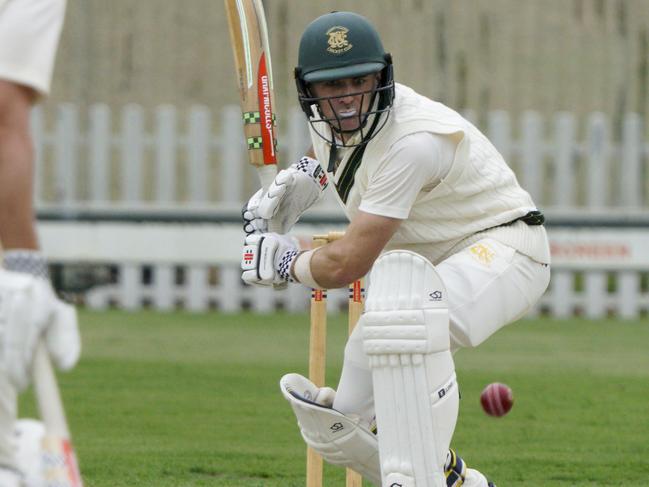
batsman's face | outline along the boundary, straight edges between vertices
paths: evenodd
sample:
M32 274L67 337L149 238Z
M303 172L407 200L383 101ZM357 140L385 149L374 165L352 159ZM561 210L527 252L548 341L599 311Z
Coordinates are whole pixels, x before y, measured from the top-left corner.
M377 88L380 76L376 74L371 74L362 77L348 78L313 83L310 87L313 96L321 99L319 105L323 118L331 121L339 133L349 133L358 130L362 125L365 113L369 110L373 92Z

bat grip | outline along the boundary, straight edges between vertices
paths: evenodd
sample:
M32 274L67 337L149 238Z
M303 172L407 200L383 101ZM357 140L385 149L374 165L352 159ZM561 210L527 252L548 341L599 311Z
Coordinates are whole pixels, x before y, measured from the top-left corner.
M261 183L263 189L267 190L273 181L278 172L276 164L269 164L259 167L258 168L258 173ZM268 231L276 233L283 233L281 226L275 222L274 223L272 219L268 221Z
M277 174L277 164L267 164L269 165L257 166L258 174L263 190L267 190Z

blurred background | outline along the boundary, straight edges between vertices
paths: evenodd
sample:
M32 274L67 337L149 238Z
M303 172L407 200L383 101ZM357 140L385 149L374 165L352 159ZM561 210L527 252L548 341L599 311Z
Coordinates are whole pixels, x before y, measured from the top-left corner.
M296 104L292 73L296 62L299 37L307 24L317 16L332 10L352 10L367 16L380 31L386 49L393 54L397 79L426 95L460 110L473 109L483 121L490 110L504 110L515 116L532 109L547 117L562 109L583 116L597 110L607 114L618 131L625 113L634 112L646 117L649 110L649 3L645 0L420 0L326 1L272 0L264 2L269 28L278 110L284 119L288 109ZM85 107L101 101L115 110L132 101L150 110L165 102L183 111L195 104L205 104L213 110L238 102L223 2L208 0L167 1L153 0L127 1L69 0L67 18L59 52L51 104L71 101Z
M33 112L38 167L37 200L43 245L57 267L60 284L76 292L78 300L95 309L108 307L236 311L251 308L259 312L307 309L307 291L298 287L282 294L243 287L239 279L240 207L260 184L246 162L230 44L223 3L210 0L163 1L159 0L70 0L58 55L51 97ZM366 16L378 27L386 49L393 54L396 80L463 113L492 139L547 217L554 261L552 285L532 314L638 317L649 310L648 198L649 128L649 0L424 0L325 1L265 0L273 63L281 167L294 162L309 144L305 121L297 108L292 76L300 33L313 18L332 10L353 10ZM345 228L345 220L330 198L308 213L295 231L306 238L315 232ZM346 303L345 291L329 300L334 311ZM103 284L86 292L85 287L98 281Z

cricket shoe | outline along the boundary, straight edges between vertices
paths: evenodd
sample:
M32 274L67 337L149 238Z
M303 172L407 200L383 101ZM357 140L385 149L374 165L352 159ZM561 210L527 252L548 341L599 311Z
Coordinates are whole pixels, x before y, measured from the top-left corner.
M453 449L449 449L447 456L447 460L444 467L447 487L496 487L494 483L490 482L482 473L477 470L467 467L464 461Z
M463 487L496 487L495 484L488 480L482 473L477 470L471 468L467 468L466 478Z
M445 470L446 482L447 487L459 487L463 485L466 479L467 469L466 465L462 458L456 454L456 452L450 448L447 454L447 459L444 470Z

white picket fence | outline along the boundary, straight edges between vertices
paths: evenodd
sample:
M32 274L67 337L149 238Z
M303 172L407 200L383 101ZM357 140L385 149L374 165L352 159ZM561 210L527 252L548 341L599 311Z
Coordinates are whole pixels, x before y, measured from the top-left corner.
M67 224L97 216L103 223L76 222L96 230L107 226L109 220L121 220L124 226L115 238L124 239L126 245L146 228L129 220L151 216L164 228L164 221L195 221L180 228L194 228L202 221L206 239L218 232L231 236L241 205L258 185L255 173L246 163L239 108L230 105L217 112L200 105L180 114L173 106L159 106L152 114L133 104L113 113L106 105L94 105L85 111L72 104L63 104L50 111L35 109L32 116L37 162L36 202L48 231L44 243L46 250L63 237L69 249L77 249L78 260L111 264L116 270L115 283L92 290L85 298L89 307L100 308L114 305L130 309L150 306L160 309L183 307L197 311L215 308L230 313L244 308L266 313L278 308L299 311L307 308L308 292L298 286L282 293L242 286L237 265L230 256L224 259L218 240L212 254L188 257L190 246L176 245L162 260L143 255L141 261L125 260L110 251L110 245L100 246L56 230L64 225L55 221L65 219ZM574 216L626 209L649 209L649 148L642 119L637 114L627 114L616 129L604 115L595 112L586 120L577 120L571 113L558 113L549 121L530 111L516 121L503 112L493 112L487 117L485 130L542 209ZM648 269L563 269L554 267L552 285L535 311L563 317L579 312L594 318L612 313L631 318L649 311ZM280 160L295 161L309 144L303 114L294 108L285 121L279 120ZM343 225L340 211L329 198L311 213L324 224L301 231L329 230ZM331 310L344 308L345 290L331 293ZM67 252L50 252L52 260L69 263L76 259ZM167 240L150 241L151 248L166 245Z

